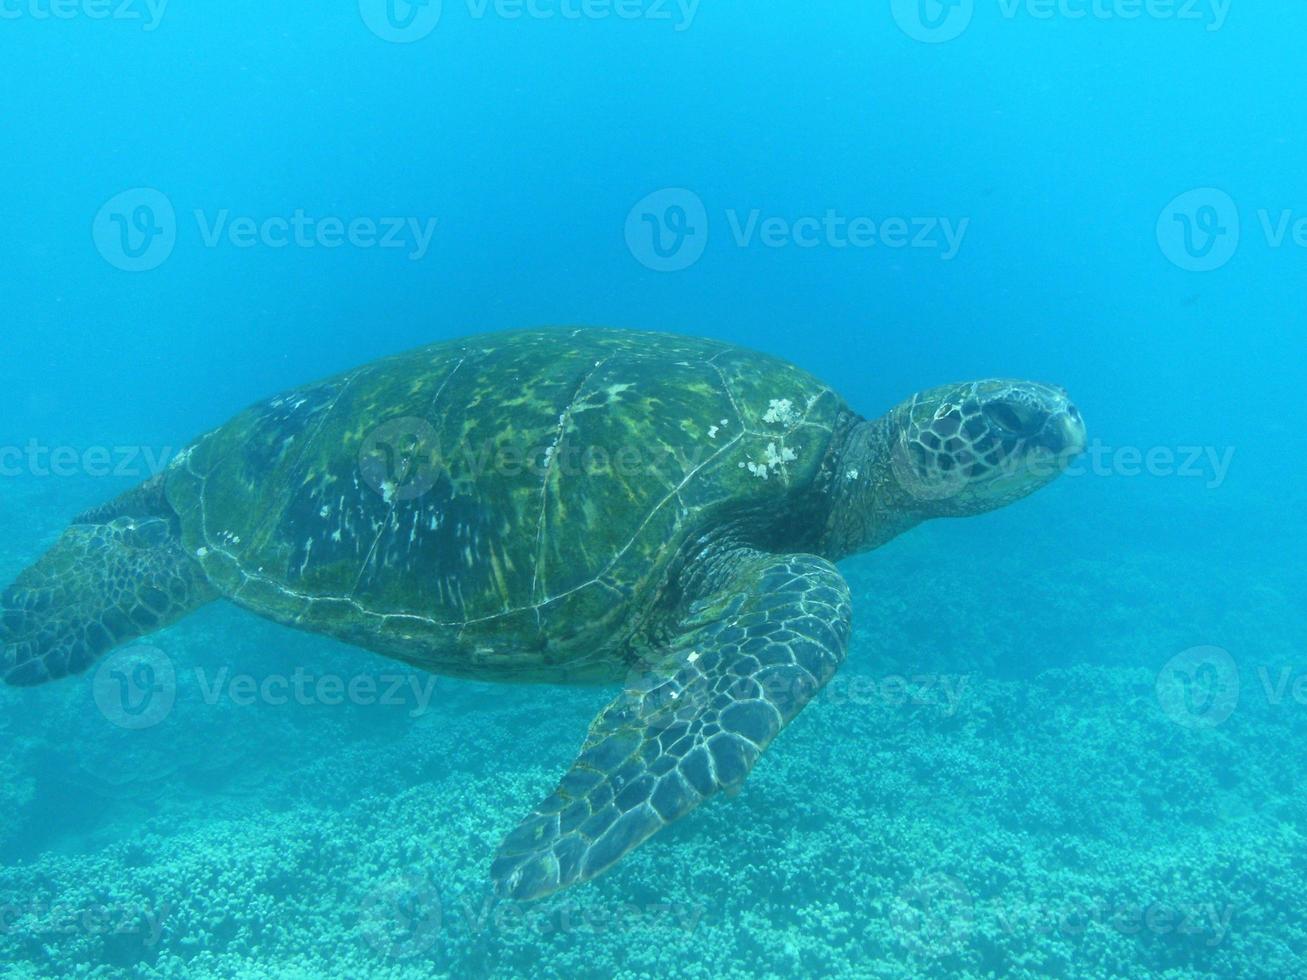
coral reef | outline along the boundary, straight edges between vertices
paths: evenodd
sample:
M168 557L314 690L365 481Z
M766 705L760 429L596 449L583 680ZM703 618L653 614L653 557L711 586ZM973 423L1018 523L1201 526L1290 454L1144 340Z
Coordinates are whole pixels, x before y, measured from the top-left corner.
M28 691L0 691L0 725L8 751L0 765L0 959L4 976L152 977L487 976L1052 976L1282 977L1302 974L1307 935L1298 913L1307 899L1307 809L1292 748L1307 740L1307 707L1295 698L1292 648L1304 638L1298 572L1226 563L1192 568L1104 537L1069 560L1051 528L1018 553L968 544L956 529L933 529L847 566L858 609L855 647L841 675L774 744L737 798L717 800L670 828L595 882L526 907L492 898L486 875L497 842L555 785L609 691L508 687L429 679L409 669L215 605L151 641L176 667L176 702L157 726L126 730L96 708L94 675ZM1236 659L1243 691L1229 717L1207 727L1178 724L1157 697L1159 670L1188 644L1225 643ZM369 678L395 697L333 698L321 678ZM1030 523L999 516L971 531L991 542ZM301 676L299 693L266 682ZM940 562L948 547L969 562Z

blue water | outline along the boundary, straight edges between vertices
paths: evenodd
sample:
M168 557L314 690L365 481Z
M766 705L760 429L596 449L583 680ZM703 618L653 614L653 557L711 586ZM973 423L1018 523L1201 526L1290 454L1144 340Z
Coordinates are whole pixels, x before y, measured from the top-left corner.
M8 976L682 976L857 975L1280 977L1306 974L1307 812L1301 778L1307 707L1304 444L1307 114L1301 53L1307 9L1219 2L836 2L783 9L717 2L349 3L283 11L274 5L15 0L1 4L0 279L6 383L0 387L0 579L8 582L56 540L70 518L149 477L160 462L255 400L400 350L471 333L539 324L603 324L704 335L777 354L820 376L869 417L925 386L991 375L1045 379L1069 388L1089 422L1093 453L1047 492L987 517L932 525L844 565L856 609L847 673L863 694L817 701L777 739L737 798L713 801L632 854L608 875L526 910L492 899L486 875L497 843L558 780L611 692L428 680L361 652L214 604L149 641L178 666L177 703L163 723L134 731L105 721L90 675L0 695L0 950ZM389 705L206 695L206 679L287 676L300 666L320 674L396 676L406 693Z

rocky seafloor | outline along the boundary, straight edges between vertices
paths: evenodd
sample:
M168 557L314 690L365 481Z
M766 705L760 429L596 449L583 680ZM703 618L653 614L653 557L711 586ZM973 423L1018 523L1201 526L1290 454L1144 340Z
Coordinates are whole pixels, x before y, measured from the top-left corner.
M931 527L847 566L857 610L854 646L839 679L778 738L736 798L715 800L650 841L597 881L525 907L493 898L486 877L497 842L554 786L610 692L596 689L517 688L435 679L322 639L290 632L218 603L150 641L176 672L176 701L156 725L135 729L97 702L94 676L0 695L0 975L109 977L754 976L1060 976L1291 977L1307 970L1307 799L1301 786L1307 718L1305 573L1279 547L1283 526L1257 532L1208 501L1191 504L1193 520L1123 506L1094 522L1064 490L981 521ZM0 485L0 577L9 578L58 532L58 519L101 488ZM371 680L344 697L323 678Z

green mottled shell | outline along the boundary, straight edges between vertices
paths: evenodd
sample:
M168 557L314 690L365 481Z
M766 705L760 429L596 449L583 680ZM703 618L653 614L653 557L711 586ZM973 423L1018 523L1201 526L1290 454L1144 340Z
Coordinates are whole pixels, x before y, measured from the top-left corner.
M830 389L786 362L712 341L630 331L553 329L474 337L395 356L254 406L193 446L167 474L167 495L182 519L184 541L219 590L257 612L444 672L536 678L601 675L614 647L656 598L669 564L687 541L704 533L735 503L778 507L815 481L843 403Z

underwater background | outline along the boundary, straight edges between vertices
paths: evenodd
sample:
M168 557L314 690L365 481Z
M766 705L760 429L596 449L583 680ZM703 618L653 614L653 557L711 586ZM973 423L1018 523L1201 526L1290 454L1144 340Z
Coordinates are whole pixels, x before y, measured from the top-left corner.
M1306 6L1225 0L879 0L764 5L733 0L373 0L297 6L152 0L2 0L0 30L6 89L0 113L0 580L8 582L55 541L70 518L146 479L187 443L257 399L397 351L469 333L539 324L606 324L712 336L780 355L820 376L871 417L925 386L998 374L1066 385L1089 421L1092 451L1052 489L991 516L932 524L843 566L853 588L856 634L838 686L812 703L764 755L739 796L705 804L593 882L528 907L493 899L487 873L497 843L557 783L611 691L434 680L357 649L279 627L219 602L147 640L175 669L167 705L144 720L108 706L95 673L0 696L0 975L109 977L752 976L1054 976L1283 977L1307 975L1307 605L1303 397L1307 384ZM229 680L295 675L394 682L393 697L246 697Z

